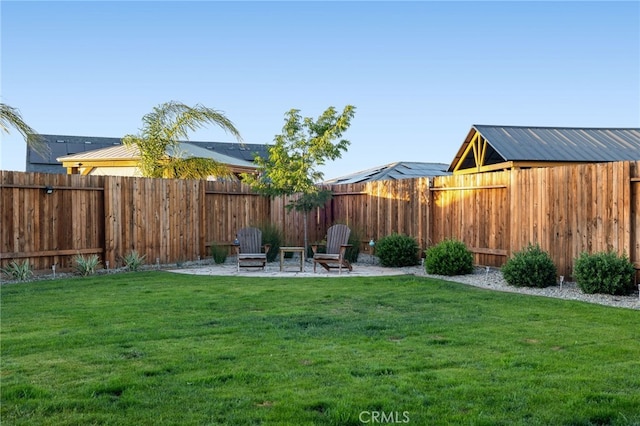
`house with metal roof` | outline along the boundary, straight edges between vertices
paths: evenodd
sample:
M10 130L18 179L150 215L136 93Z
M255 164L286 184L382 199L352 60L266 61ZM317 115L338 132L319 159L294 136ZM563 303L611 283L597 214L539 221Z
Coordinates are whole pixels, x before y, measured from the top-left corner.
M49 155L44 157L27 147L26 172L55 173L113 174L119 173L131 176L124 168L134 167L137 160L136 152L124 149L121 138L58 135L41 135L49 148ZM267 145L258 144L193 141L187 141L188 145L181 145L180 149L185 156L197 156L214 159L228 165L234 170L255 169L253 162L256 155L264 158L268 156ZM78 167L76 163L82 163L85 167ZM120 170L116 171L115 162Z
M640 160L640 128L587 128L541 127L473 125L467 136L447 171L457 174L485 172L517 168L548 167L569 164L636 160Z
M397 180L411 178L440 176L445 175L450 175L451 173L447 171L448 165L443 163L411 162L396 162L388 164L328 180L322 183L329 184L344 184L366 182L386 180Z
M56 158L66 169L68 174L132 176L142 176L139 166L140 154L138 147L121 145L109 147L60 157ZM207 158L226 165L238 179L241 173L256 173L256 166L251 162L217 152L186 142L181 142L175 147L167 148L167 157L178 158Z

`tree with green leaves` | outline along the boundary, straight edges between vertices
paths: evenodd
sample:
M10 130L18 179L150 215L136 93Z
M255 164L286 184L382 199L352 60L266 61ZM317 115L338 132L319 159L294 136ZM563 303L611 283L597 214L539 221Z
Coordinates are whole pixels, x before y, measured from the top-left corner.
M136 146L140 152L140 169L144 177L197 178L205 178L209 176L225 176L230 174L228 167L212 159L198 158L184 158L180 156L179 150L180 140L188 140L188 133L204 127L209 124L216 125L242 142L240 134L231 121L221 112L198 104L192 107L176 101L172 101L155 106L152 112L145 115L142 120L143 126L138 135L126 135L123 139L123 143L128 146ZM172 155L168 155L168 151L172 151Z
M0 103L0 129L9 135L9 127L15 128L23 137L28 146L43 157L48 156L50 150L43 138L24 121L18 109L12 107L4 103Z
M351 142L341 137L348 128L355 113L355 106L347 105L340 114L331 106L315 120L309 117L302 117L299 110L293 109L285 114L285 122L281 134L275 137L274 144L268 147L269 158L255 157L255 163L258 167L258 175L243 174L243 180L259 193L270 196L289 196L300 194L298 198L287 205L288 210L294 209L304 213L304 240L305 252L308 245L307 216L314 208L322 207L331 196L330 191L320 190L317 185L323 178L323 173L317 168L325 164L327 160L334 160L341 157L342 153L346 151Z

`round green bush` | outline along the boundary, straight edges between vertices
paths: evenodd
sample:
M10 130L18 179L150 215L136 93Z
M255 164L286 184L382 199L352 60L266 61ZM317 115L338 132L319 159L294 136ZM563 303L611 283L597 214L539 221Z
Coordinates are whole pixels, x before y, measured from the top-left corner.
M549 254L541 249L538 244L534 245L529 244L526 248L519 252L515 252L502 268L503 279L510 285L520 287L534 287L543 288L556 284L556 278L557 270Z
M629 295L634 289L633 280L635 272L633 265L625 255L619 257L616 253L610 252L603 252L594 254L583 253L575 261L573 275L576 280L578 287L585 293L590 294L599 293L615 295Z
M445 240L426 250L425 267L427 273L447 276L468 274L473 272L473 255L463 242L455 240Z
M394 234L381 238L376 244L375 248L375 252L382 266L391 267L413 266L419 264L418 255L418 244L416 240L409 236L394 233Z

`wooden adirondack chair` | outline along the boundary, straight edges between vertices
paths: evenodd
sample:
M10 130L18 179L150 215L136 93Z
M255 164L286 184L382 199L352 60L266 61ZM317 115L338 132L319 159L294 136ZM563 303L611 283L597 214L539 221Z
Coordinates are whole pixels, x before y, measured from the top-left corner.
M237 234L235 243L237 262L237 270L239 271L240 267L255 268L261 268L265 271L267 260L267 256L270 246L269 244L262 246L262 233L260 229L253 227L247 227L239 230Z
M351 246L348 242L351 229L347 226L342 224L338 224L330 227L327 231L326 253L318 253L318 244L312 244L314 271L316 273L316 265L319 264L327 270L336 269L341 273L343 267L347 268L352 272L352 266L345 258L346 249Z

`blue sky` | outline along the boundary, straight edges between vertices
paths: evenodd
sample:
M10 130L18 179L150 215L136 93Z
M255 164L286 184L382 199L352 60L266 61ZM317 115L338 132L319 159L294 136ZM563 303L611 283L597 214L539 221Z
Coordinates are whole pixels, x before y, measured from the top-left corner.
M341 110L347 103L356 106L356 114L345 137L352 142L347 153L322 168L327 179L397 161L451 162L472 124L585 127L640 127L640 2L209 2L18 2L1 1L1 58L0 101L19 109L24 119L41 134L120 137L139 131L142 116L161 103L174 99L189 104L199 103L225 112L248 143L271 143L282 127L286 110L299 108L303 116L318 117L329 105ZM3 135L0 154L2 170L25 170L24 142L14 130L10 136ZM191 140L232 141L231 137L214 127L192 134Z

